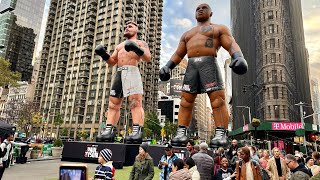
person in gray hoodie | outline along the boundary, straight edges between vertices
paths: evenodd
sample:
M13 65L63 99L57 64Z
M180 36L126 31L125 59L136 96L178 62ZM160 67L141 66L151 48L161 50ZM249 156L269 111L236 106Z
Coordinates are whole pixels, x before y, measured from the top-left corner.
M192 158L195 162L197 167L200 174L201 180L211 180L213 177L214 173L213 169L214 165L214 162L212 157L208 155L207 151L208 149L208 144L204 142L200 144L200 151L194 155L193 154Z

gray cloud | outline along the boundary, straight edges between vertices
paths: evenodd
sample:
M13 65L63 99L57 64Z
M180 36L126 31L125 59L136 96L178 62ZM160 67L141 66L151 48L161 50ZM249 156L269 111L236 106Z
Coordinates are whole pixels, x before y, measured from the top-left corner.
M302 6L304 25L304 30L306 47L308 50L309 55L309 59L310 75L320 81L320 61L319 63L320 55L320 23L320 1L316 0L310 0L306 1L300 1L302 2Z

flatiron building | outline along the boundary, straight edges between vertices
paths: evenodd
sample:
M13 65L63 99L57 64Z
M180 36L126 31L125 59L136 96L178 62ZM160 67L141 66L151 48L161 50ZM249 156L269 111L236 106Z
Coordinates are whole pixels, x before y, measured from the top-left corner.
M247 111L236 106L249 106L251 109L252 117L271 122L273 121L298 122L300 121L299 107L294 105L301 101L311 106L310 83L309 79L308 56L305 45L301 3L301 0L249 0L245 1L237 0L231 0L231 14L232 32L237 42L240 46L249 66L249 71L243 76L233 75L232 79L233 95L232 99L234 128L238 128L244 125L242 118L242 111L247 115ZM308 107L303 107L307 115L312 114L312 108ZM307 118L306 122L312 122L312 118ZM245 123L250 122L246 119Z

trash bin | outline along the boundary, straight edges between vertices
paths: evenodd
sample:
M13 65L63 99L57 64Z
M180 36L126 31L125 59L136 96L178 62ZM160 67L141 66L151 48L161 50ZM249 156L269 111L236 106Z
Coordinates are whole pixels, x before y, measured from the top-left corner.
M18 153L18 154L16 158L16 163L18 163L23 164L27 162L27 160L26 153L27 153L29 149L29 145L24 143L15 143L15 146L21 151L19 152Z

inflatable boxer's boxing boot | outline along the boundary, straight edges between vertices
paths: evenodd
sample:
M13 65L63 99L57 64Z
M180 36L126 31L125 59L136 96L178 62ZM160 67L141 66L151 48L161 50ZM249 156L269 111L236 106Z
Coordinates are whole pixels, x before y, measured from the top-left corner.
M127 139L125 140L127 144L141 144L142 142L143 130L143 126L139 126L138 124L134 125L133 124L132 135L125 138Z
M213 148L221 147L222 145L222 147L226 146L227 142L227 138L226 131L227 131L224 127L220 126L218 127L217 127L215 131L215 135L211 141L210 142L210 147Z
M186 146L187 142L188 142L187 131L187 127L182 125L179 125L177 129L177 132L175 137L171 140L171 144L174 146L178 146L183 147L181 146Z
M99 135L96 138L96 142L113 142L115 141L116 133L116 127L112 126L114 125L108 124L107 124L104 131Z

